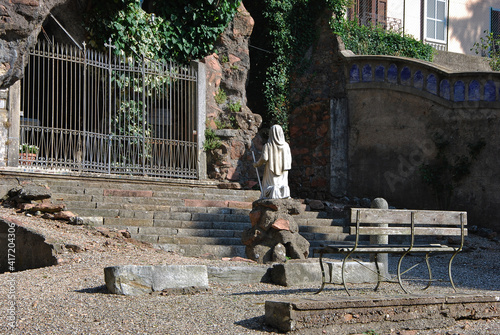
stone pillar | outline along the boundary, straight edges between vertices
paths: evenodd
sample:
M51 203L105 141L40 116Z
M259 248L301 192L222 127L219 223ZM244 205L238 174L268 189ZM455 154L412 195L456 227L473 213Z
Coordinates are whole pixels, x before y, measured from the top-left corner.
M196 135L198 150L197 154L198 164L198 179L202 180L207 179L207 165L206 154L203 148L203 144L205 140L206 116L206 71L205 64L198 62L193 63L197 69L198 76L197 77L197 95L196 99L197 103L196 109L197 113L197 120Z
M2 89L0 92L0 137L2 140L0 144L0 167L4 167L7 166L8 137L8 130L9 126L8 117L8 89Z
M378 262L382 267L383 271L381 273L382 276L388 278L389 273L388 272L388 254L378 254ZM370 236L370 244L389 244L389 239L388 235L377 235L375 236ZM382 198L377 198L372 201L371 208L384 209L389 209L388 204L386 200ZM388 224L377 224L377 226L382 227L388 227ZM370 260L374 261L374 256L370 256L373 258Z
M0 90L0 137L2 140L0 143L0 167L17 167L19 163L19 145L20 123L20 97L20 81L18 81L9 88Z
M330 193L337 197L341 197L345 195L347 190L348 170L348 132L349 124L348 119L347 100L346 98L330 99L330 127L331 131L330 154Z

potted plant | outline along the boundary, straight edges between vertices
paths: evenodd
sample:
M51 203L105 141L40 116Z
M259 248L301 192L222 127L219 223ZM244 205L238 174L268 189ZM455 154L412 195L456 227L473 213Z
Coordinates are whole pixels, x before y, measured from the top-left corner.
M31 165L32 161L36 160L39 151L39 147L35 145L30 145L26 143L24 143L19 146L19 157L22 165Z

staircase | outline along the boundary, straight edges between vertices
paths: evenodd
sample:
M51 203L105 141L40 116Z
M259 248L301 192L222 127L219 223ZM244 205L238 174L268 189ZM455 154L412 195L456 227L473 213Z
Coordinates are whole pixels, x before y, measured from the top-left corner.
M62 178L52 177L41 180L37 178L37 182L44 182L51 190L53 203L65 203L66 209L81 217L96 217L101 218L102 225L109 228L128 229L132 237L141 241L148 242L161 249L178 252L188 256L207 256L220 257L245 256L245 247L241 241L242 232L250 227L249 213L253 203L260 195L259 191L222 189L212 182L170 182L151 180L124 179L107 177L99 178ZM313 212L306 209L304 213L294 217L299 226L299 231L310 243L312 248L338 240L344 240L347 234L344 228L347 224L347 220L341 212L336 216L323 212Z

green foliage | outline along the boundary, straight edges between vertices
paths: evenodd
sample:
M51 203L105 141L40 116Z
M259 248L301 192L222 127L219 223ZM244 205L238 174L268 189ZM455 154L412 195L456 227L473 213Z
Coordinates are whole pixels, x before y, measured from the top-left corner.
M228 105L230 111L234 113L240 112L242 107L240 101L235 101L237 102L230 102Z
M240 0L193 0L188 2L178 1L153 1L153 13L147 13L140 6L140 0L115 0L113 1L97 1L87 17L86 28L89 34L90 43L95 47L101 47L111 39L111 43L116 47L115 52L138 56L143 55L151 59L173 60L182 63L201 58L213 51L215 42L233 17L240 3Z
M207 151L213 150L218 148L222 145L221 144L220 138L216 135L214 130L212 129L207 128L205 131L205 140L203 144L203 148L206 152Z
M214 98L216 102L216 103L221 104L225 103L227 99L227 95L225 91L221 88L219 88L219 89L215 95Z
M280 124L287 135L288 132L288 117L291 107L289 99L290 87L290 78L308 48L315 40L315 22L326 8L332 10L336 17L342 17L348 0L264 0L263 17L268 25L266 34L268 47L273 53L269 54L268 65L263 86L264 97L267 113L267 118L270 124Z
M480 38L480 42L476 42L471 50L471 51L475 51L476 54L480 54L482 57L487 56L490 58L489 65L493 71L500 71L500 39L498 35L497 36L493 33L486 30L484 30L485 36Z
M403 35L395 31L385 29L381 26L367 26L359 25L357 21L352 21L343 19L332 22L332 28L335 34L339 35L343 41L347 49L358 55L389 55L407 57L420 59L428 61L432 61L433 57L433 48L415 39L409 35Z
M457 184L470 174L472 165L486 145L486 142L482 139L475 141L477 142L466 144L467 152L464 154L458 154L450 148L450 142L441 138L436 138L435 143L438 150L435 160L428 164L424 164L420 166L419 170L421 177L425 184L429 185L435 193L440 207L446 209L449 207L452 191L456 188Z
M146 159L151 157L151 144L146 139L147 137L151 137L151 125L145 122L143 114L143 105L142 101L138 101L131 100L129 101L122 101L118 110L114 118L112 118L112 134L129 138L128 143L134 147L139 153L138 157L141 158L144 156ZM126 154L121 157L121 163L138 163L136 162L131 162ZM120 146L124 146L120 140ZM142 150L144 145L145 151Z
M30 145L26 143L24 143L19 146L19 153L24 153L37 154L39 150L39 147L35 145Z

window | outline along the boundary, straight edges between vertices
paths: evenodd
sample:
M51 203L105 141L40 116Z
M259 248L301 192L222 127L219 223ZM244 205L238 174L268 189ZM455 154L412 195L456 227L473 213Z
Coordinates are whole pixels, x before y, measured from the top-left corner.
M387 0L353 0L350 9L349 7L347 13L350 20L357 19L361 25L375 25L379 24L385 27L387 22Z
M446 0L427 0L426 17L426 38L432 40L440 42L446 42L446 4Z
M498 38L500 35L500 10L491 8L491 18L490 16L491 22L491 32L493 33L495 38Z

